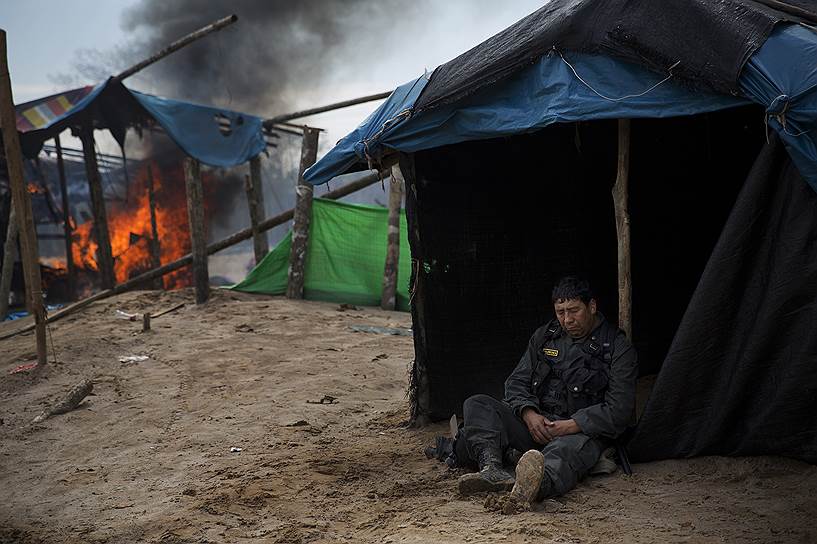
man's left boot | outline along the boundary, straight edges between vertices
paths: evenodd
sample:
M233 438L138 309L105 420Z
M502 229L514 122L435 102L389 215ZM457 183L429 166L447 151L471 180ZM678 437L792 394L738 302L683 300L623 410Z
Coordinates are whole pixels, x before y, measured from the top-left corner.
M479 472L466 474L459 478L459 491L461 495L469 495L482 492L501 492L510 490L514 484L514 475L502 467L502 456L499 451L490 448L486 448L478 453Z
M529 450L523 454L516 467L516 474L515 483L510 494L511 498L520 503L530 503L534 501L539 493L544 476L544 456L539 450Z

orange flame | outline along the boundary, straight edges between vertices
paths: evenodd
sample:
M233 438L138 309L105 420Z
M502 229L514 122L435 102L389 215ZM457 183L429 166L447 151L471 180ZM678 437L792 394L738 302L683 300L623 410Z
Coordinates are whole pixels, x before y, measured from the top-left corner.
M144 166L131 182L129 202L108 204L108 227L114 261L114 271L118 284L152 268L151 263L150 242L153 237L150 217L148 168ZM156 207L155 211L160 249L160 258L162 265L173 261L190 252L190 243L185 192L181 167L170 178L177 180L170 186L165 184L158 166L154 164L152 168ZM74 232L73 258L77 266L98 271L96 256L98 246L93 230L93 222L89 221L78 226ZM169 289L183 287L191 283L189 270L183 269L165 276L163 285Z

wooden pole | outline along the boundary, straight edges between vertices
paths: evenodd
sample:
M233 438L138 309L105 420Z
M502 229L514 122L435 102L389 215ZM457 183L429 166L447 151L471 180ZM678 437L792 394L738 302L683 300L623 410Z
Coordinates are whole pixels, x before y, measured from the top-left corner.
M67 188L67 181L61 144L59 135L54 137L57 159L57 166L60 184L64 229L64 236L66 256L67 277L68 281L67 288L69 300L76 300L76 267L73 258L73 228L71 222L69 199Z
M25 281L29 288L31 306L35 321L37 353L38 364L42 366L46 364L46 321L43 303L39 261L37 251L36 234L30 198L24 182L22 156L16 124L16 118L7 59L6 32L0 29L0 126L2 130L5 154L13 205L16 212L17 223L21 227L19 233Z
M161 266L161 248L158 231L158 227L156 213L156 208L155 191L153 174L151 165L148 165L147 174L148 194L151 229L151 238L149 241L149 248L151 259L151 265L155 270ZM153 284L154 289L163 289L163 279L160 277L154 279Z
M19 228L13 201L12 197L12 206L10 211L9 220L4 247L4 254L2 266L2 272L0 272L0 322L4 319L8 312L10 291L15 262L17 257L17 245Z
M304 171L316 162L319 130L309 127L304 127L304 132L298 180L296 187L296 200L288 276L288 283L286 296L291 299L302 299L305 280L304 276L312 205L313 193L313 186L304 181Z
M263 219L265 215L262 180L261 175L261 164L260 155L250 159L250 175L245 178L245 186L249 210L251 228L253 231L253 245L256 265L260 262L269 251L266 234L258 230L258 225Z
M102 299L125 292L144 283L178 270L192 263L192 254L187 254L182 257L157 269L146 272L128 280L116 286L112 289L102 291L55 312L48 319L49 323L57 320ZM321 197L330 201L344 197L381 180L384 173L376 172L325 194ZM207 254L210 255L239 243L252 237L252 230L248 228L207 246ZM259 229L265 231L292 220L294 215L294 209L290 209L266 220L259 225ZM0 335L0 341L33 330L33 326L29 325Z
M113 78L120 81L140 71L150 65L197 40L213 32L218 31L227 26L237 21L238 17L234 14L218 20L187 35L175 41L149 58L125 70Z
M394 310L396 306L396 299L400 245L400 214L402 205L404 180L398 164L394 165L391 170L388 223L387 248L384 272L381 308L385 310Z
M626 334L632 342L632 313L631 276L630 227L630 218L628 210L628 185L630 154L630 119L619 119L618 124L618 163L616 183L613 188L613 194L618 245L618 282L619 304L619 326Z
M351 106L388 98L392 93L392 91L380 93L318 107L291 113L276 116L263 121L263 127L268 130L273 128L277 124L292 120L339 109Z
M82 143L85 166L91 199L92 211L94 219L93 230L97 246L96 260L103 289L111 289L115 284L114 264L107 221L107 216L101 179L98 167L94 143L93 130L89 125L81 128L79 136Z
M196 304L202 304L209 299L209 281L207 247L204 222L203 191L201 177L201 167L199 161L187 157L184 164L187 198L187 205L191 243L193 270L193 277L196 295Z

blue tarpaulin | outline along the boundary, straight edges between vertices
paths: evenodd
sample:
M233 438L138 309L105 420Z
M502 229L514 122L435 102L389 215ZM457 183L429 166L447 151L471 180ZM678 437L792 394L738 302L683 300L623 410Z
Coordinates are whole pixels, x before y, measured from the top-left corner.
M97 85L84 97L56 116L39 116L40 124L32 125L27 118L31 110L53 112L54 106L50 103L61 99L66 93L16 106L19 128L23 133L21 139L24 149L36 156L43 142L71 125L85 122L82 117L90 114L95 119L95 126L105 126L125 138L123 124L144 114L139 111L139 106L162 126L169 137L187 154L205 164L216 167L230 167L243 164L263 151L266 145L262 130L262 118L225 109L201 105L155 96L128 89L119 82L110 79ZM20 129L24 124L29 130Z
M768 125L778 133L794 163L805 180L817 191L817 33L806 27L798 25L779 25L772 33L765 43L748 61L744 68L739 82L743 92L755 102L766 107Z
M266 145L262 132L262 119L247 114L163 98L130 90L133 96L164 129L186 154L208 165L220 167L230 167L245 163L263 151ZM221 117L223 125L229 126L229 131L221 129L217 117Z
M631 63L605 56L553 51L526 69L454 103L416 113L412 108L424 86L424 77L403 85L362 124L305 173L305 178L314 185L321 184L347 171L356 163L377 160L390 151L413 152L466 141L501 137L537 130L554 123L617 118L658 118L698 114L756 102L765 105L770 116L768 124L780 133L801 173L817 191L817 66L817 35L806 28L794 25L781 25L748 62L740 80L746 96L742 97L691 90L678 84L667 74L661 75ZM787 119L784 130L781 119Z

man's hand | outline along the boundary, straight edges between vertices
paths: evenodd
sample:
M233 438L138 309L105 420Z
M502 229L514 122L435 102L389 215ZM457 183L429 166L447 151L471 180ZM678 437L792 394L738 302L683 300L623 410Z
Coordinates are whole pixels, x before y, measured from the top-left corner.
M554 437L551 433L550 428L554 423L540 414L533 409L528 407L523 410L522 414L522 418L526 425L534 441L542 445L546 444Z
M537 412L531 408L525 408L522 413L522 418L535 442L543 445L546 444L556 437L579 433L581 429L573 419L552 421Z
M575 434L581 432L581 429L573 419L569 419L567 420L559 420L550 423L549 428L550 435L554 438L560 436Z

